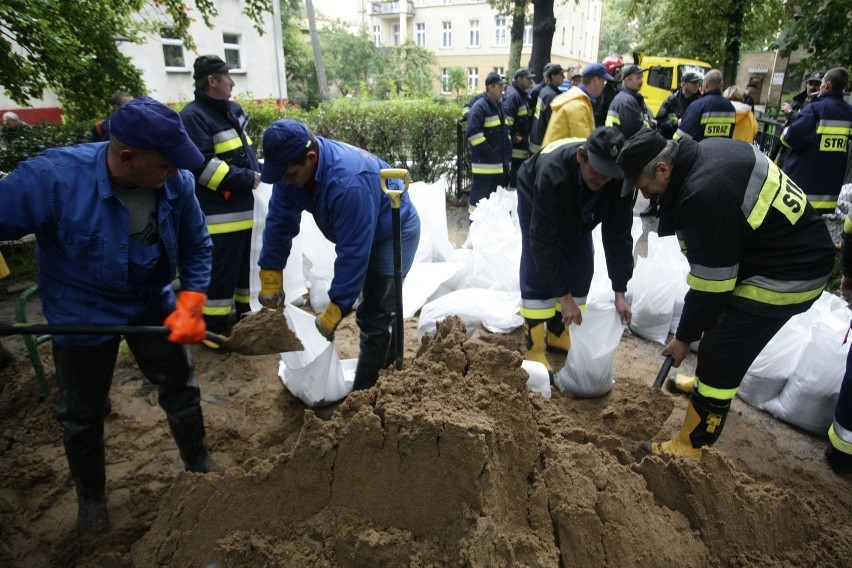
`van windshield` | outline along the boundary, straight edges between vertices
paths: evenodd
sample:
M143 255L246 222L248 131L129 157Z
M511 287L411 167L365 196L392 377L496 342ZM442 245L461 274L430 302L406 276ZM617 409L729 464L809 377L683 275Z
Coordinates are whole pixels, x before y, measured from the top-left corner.
M679 65L679 73L678 80L677 84L679 85L681 81L683 76L687 73L694 73L698 75L703 83L704 76L707 69L703 66L691 64L687 64L683 65Z

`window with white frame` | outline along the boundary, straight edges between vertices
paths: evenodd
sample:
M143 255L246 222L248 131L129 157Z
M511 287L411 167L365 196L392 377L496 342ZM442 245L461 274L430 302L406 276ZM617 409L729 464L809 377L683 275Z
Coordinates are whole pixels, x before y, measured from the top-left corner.
M442 0L442 4L445 5L449 5L453 4L453 0Z
M381 25L373 25L373 35L374 45L377 47L381 47Z
M507 20L505 16L499 16L495 18L495 34L494 47L505 47L507 44Z
M400 25L397 23L392 24L392 41L394 46L400 46Z
M531 23L526 23L524 28L523 39L523 45L528 46L532 45L533 41L533 28Z
M480 47L480 23L478 19L470 19L469 22L469 26L468 47Z
M420 22L415 24L415 41L417 46L424 48L426 47L426 27L425 23Z
M473 91L477 90L478 86L478 68L474 67L467 68L468 82L468 88Z
M442 21L442 25L441 48L452 48L453 46L452 21Z
M416 7L420 7L424 5L424 0L414 0L414 6Z
M500 66L501 67L494 67L493 66L492 71L498 74L502 77L504 77L504 67Z
M445 67L441 69L441 83L442 93L446 94L451 92L450 83L450 69Z
M223 33L223 38L225 62L233 66L233 68L237 70L242 69L241 60L241 38L240 34L230 33Z
M164 62L166 69L186 69L186 60L184 52L183 41L177 38L173 28L167 27L163 27L160 31Z

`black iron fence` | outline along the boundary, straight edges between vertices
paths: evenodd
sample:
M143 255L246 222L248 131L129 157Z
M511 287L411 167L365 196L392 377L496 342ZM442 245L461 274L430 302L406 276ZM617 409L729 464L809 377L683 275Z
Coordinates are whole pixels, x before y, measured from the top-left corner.
M471 167L470 156L467 145L466 130L466 119L463 117L457 121L457 135L456 139L457 145L457 151L455 189L455 197L459 200L469 194L472 181L472 171Z

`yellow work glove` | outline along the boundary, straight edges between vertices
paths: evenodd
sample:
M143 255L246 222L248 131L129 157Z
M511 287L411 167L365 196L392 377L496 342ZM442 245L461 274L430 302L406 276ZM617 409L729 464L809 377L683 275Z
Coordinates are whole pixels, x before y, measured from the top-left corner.
M260 273L261 289L258 296L258 299L261 305L270 309L277 309L283 307L284 303L283 274L281 270L260 269Z
M343 316L340 308L335 303L331 302L323 313L316 318L315 324L319 332L329 341L333 341L334 337L334 333L341 321Z
M182 291L178 296L176 302L176 309L164 320L164 325L172 330L166 339L172 342L181 344L198 343L206 338L206 326L203 316L203 309L206 299L206 294L195 291Z

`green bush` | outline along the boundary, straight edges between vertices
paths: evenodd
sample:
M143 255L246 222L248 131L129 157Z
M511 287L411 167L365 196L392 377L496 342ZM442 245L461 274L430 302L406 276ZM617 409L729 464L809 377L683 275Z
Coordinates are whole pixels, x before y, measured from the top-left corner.
M95 124L82 123L54 124L47 123L26 128L18 135L4 139L6 147L0 150L0 171L11 172L22 161L39 154L46 149L54 147L67 146L91 141L91 129Z

